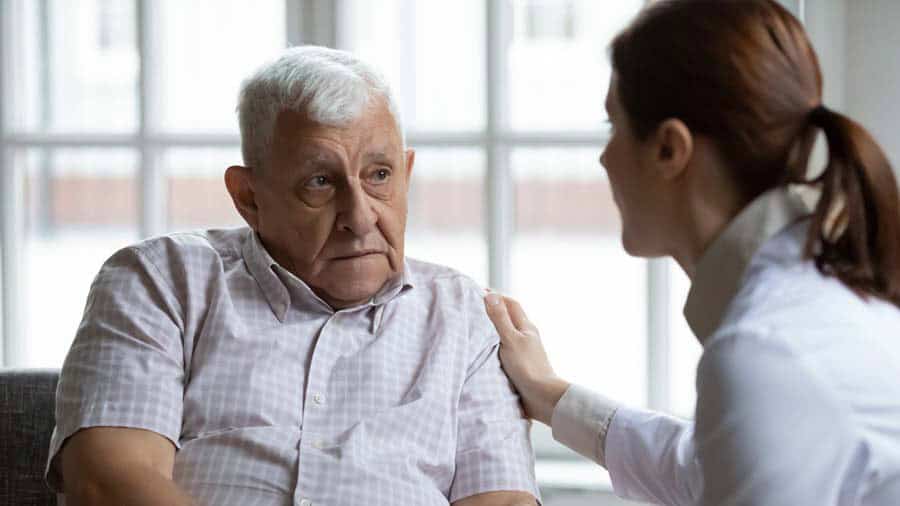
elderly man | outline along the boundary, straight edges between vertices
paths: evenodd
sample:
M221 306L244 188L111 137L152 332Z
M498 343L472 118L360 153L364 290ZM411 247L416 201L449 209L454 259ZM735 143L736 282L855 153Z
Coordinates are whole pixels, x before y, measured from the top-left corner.
M321 48L293 48L248 79L241 89L239 112L245 166L229 166L224 177L227 188L249 228L177 234L145 241L115 253L102 268L91 289L82 323L62 370L47 478L73 504L183 505L470 505L535 504L533 454L517 397L499 366L497 335L483 311L482 294L474 282L448 268L404 258L407 192L415 154L404 146L391 91L377 74L347 53Z

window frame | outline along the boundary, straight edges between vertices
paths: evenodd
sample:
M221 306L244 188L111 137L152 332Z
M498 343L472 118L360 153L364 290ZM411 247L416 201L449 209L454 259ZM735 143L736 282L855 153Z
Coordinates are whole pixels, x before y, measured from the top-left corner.
M160 88L154 77L160 55L150 30L159 9L153 0L132 0L135 4L139 60L138 96L139 108L137 132L130 134L58 133L14 133L10 129L13 65L18 43L14 36L15 1L0 0L0 99L0 228L0 367L20 367L24 358L23 309L20 294L24 291L19 244L24 240L23 171L15 156L23 148L130 148L139 153L138 181L140 198L139 233L142 238L162 234L166 227L167 208L165 178L160 162L161 153L167 148L192 147L197 148L240 147L239 136L226 134L175 134L153 131L155 107L160 95ZM485 128L479 131L407 131L408 144L417 147L466 147L483 150L486 161L484 198L489 281L494 288L505 291L510 285L511 252L513 240L514 181L510 165L511 150L521 147L583 147L600 148L609 137L606 131L515 131L508 127L506 44L512 28L510 3L502 0L485 0ZM668 412L671 406L670 379L670 297L669 260L646 260L647 340L647 408ZM284 0L286 7L286 41L289 46L310 43L338 47L343 47L340 30L342 7L341 0ZM803 20L805 1L784 2ZM608 482L602 480L601 489L608 489ZM39 0L46 10L49 0ZM410 72L404 78L415 78Z

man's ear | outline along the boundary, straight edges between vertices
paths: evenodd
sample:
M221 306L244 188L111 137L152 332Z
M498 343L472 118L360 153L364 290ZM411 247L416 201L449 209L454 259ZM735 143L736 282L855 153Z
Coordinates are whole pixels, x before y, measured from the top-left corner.
M678 119L671 118L664 121L658 127L654 136L654 150L652 154L654 158L654 163L660 170L660 175L667 180L675 179L682 175L686 169L693 155L694 145L693 135L685 123Z
M258 208L255 199L255 195L252 184L252 169L247 167L235 165L227 168L224 177L226 187L233 200L236 209L252 229L257 230L258 222Z
M407 182L409 182L412 175L413 168L415 160L415 150L411 148L407 148L405 152L406 162L406 172Z

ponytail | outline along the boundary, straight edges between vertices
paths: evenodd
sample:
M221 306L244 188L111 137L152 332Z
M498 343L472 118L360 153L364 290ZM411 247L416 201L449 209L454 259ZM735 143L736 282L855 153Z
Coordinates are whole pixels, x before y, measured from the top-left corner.
M871 136L862 126L841 114L820 106L810 113L809 122L823 130L828 146L828 163L821 175L808 183L821 184L821 196L814 212L805 250L807 257L813 258L818 270L824 274L834 276L862 296L870 295L887 300L900 308L900 198L896 180L886 156Z

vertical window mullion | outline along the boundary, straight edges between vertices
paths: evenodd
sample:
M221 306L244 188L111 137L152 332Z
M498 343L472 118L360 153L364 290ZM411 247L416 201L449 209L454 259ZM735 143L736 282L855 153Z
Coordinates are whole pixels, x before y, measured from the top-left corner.
M417 62L416 53L417 49L416 18L416 0L403 0L400 9L402 20L401 24L404 28L400 36L402 41L401 45L405 60L410 63L403 65L400 78L402 82L403 89L408 91L404 95L398 98L403 101L401 105L402 114L409 119L403 127L408 131L417 117Z
M159 52L152 28L157 20L155 16L157 3L150 0L136 0L137 25L139 60L139 119L138 142L140 153L140 173L139 177L140 211L139 233L142 238L158 235L166 229L167 203L164 181L159 165L159 146L155 141L159 120L154 115L159 109L160 88L154 70L159 68L158 62Z
M647 401L650 408L655 410L670 411L670 380L669 376L671 356L670 344L671 340L671 332L669 316L670 301L669 262L665 257L647 260Z
M2 364L7 367L13 367L20 363L24 357L21 313L23 308L21 303L24 286L21 280L21 258L19 252L24 234L22 193L23 188L21 171L17 166L11 146L3 143L0 153L0 194L2 194L2 249L2 268L3 336Z
M39 131L46 133L51 130L55 113L53 99L51 70L54 66L53 61L51 37L52 36L49 0L40 0L38 5L39 15L39 59L44 62L40 69L39 83L41 100L40 109ZM33 204L38 207L37 214L37 231L41 234L51 234L54 220L52 215L53 187L52 183L53 175L52 162L55 150L49 146L39 151L36 164L38 168L36 193L41 197Z
M499 290L508 290L510 285L509 273L511 269L510 260L514 213L514 198L509 160L509 147L505 141L505 131L507 127L507 53L509 30L509 7L507 3L496 0L486 0L486 104L487 108L486 135L487 161L485 203L488 227L489 285Z
M11 196L15 195L8 179L11 168L8 152L6 126L6 111L7 95L6 77L10 74L6 69L10 68L6 50L8 45L6 39L11 34L8 26L10 15L6 0L0 0L0 197L0 244L0 367L7 367L11 366L8 360L9 351L8 346L10 338L9 317L10 301L16 298L10 296L10 283L8 279L9 267L10 224L8 220L10 212L14 212L17 206L15 202L9 202Z
M15 74L7 70L13 68L12 57L14 53L13 18L22 14L14 12L14 6L7 0L0 0L0 197L0 265L2 296L0 300L2 307L2 345L0 349L0 366L13 367L21 363L24 356L23 344L21 294L23 287L21 280L21 259L19 252L24 234L24 211L22 199L23 179L16 162L12 144L8 143L11 113L7 108L11 102L12 87L11 76Z
M285 0L285 30L287 46L291 47L303 44L303 30L302 19L303 5L302 7L303 0Z
M299 32L293 32L295 36L299 33L299 44L313 44L335 48L341 41L339 37L339 23L338 16L341 8L340 1L330 0L296 0L299 4L292 7L293 1L288 0L288 14L293 10L299 13ZM288 31L289 37L292 32Z

